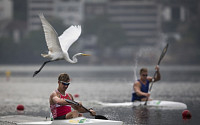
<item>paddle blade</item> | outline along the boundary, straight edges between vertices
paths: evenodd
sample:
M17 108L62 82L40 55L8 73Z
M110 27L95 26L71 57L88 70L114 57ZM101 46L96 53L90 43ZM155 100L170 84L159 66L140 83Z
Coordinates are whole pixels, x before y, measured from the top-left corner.
M163 50L161 54L159 59L158 64L158 66L165 55L167 51L168 47L168 42L167 44Z
M95 118L95 119L99 119L108 120L105 116L100 115L96 115Z

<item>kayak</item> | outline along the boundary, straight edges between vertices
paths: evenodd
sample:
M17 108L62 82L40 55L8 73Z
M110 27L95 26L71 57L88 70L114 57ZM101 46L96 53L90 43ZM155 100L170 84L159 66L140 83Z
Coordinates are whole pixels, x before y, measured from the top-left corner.
M42 117L29 116L25 115L12 115L8 116L1 116L0 118L0 122L11 123L13 123L19 125L121 125L124 123L121 121L108 120L96 119L92 119L83 117L73 118L75 119L62 120L58 120L50 121L50 119L46 119Z
M96 102L96 103L106 107L135 107L142 106L153 107L165 109L187 109L187 105L183 103L179 102L167 101L155 100L151 100L153 101L147 101L147 105L144 105L145 101L140 101L130 102L116 103L112 103Z
M27 122L17 123L17 125L40 125L38 124L43 125L41 124L50 125L80 125L78 124L83 125L121 125L124 123L121 121L108 120L96 119L92 119L83 117L79 117L77 118L66 120L62 120L46 121L31 122Z

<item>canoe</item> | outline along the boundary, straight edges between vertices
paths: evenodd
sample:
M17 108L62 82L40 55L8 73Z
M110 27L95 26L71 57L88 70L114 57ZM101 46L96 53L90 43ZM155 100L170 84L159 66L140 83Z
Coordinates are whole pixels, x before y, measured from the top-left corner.
M80 125L78 124L83 125L121 125L124 123L121 121L108 120L96 119L92 119L83 117L79 117L77 118L66 120L61 120L47 121L43 121L31 122L27 122L17 123L17 125L40 125L38 124L42 125L44 124L47 125Z
M146 107L153 107L165 109L187 109L187 105L183 103L179 102L167 101L155 100L151 100L153 101L148 101ZM112 103L96 102L96 103L106 107L131 107L144 106L145 101L136 101L134 102L130 102L116 103Z

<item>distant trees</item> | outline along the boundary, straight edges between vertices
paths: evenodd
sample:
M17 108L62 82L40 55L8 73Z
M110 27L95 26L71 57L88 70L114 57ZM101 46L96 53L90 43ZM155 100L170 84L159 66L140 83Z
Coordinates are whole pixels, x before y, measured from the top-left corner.
M109 62L117 60L119 57L118 53L117 55L117 50L121 47L127 44L127 38L123 30L119 24L118 23L114 23L110 21L107 15L104 15L100 16L95 17L97 18L86 20L83 25L85 29L83 33L83 36L93 35L97 36L97 43L95 47L98 52L98 58L100 58L100 62L102 60L104 60L105 63L107 60L108 64ZM108 59L108 54L110 55Z
M199 39L200 41L200 23L199 25L200 19L200 12L198 9L200 4L194 4L198 7L193 7L185 5L188 11L192 12L189 19L184 22L176 22L169 24L163 25L163 31L170 31L172 30L181 34L181 39L178 41L171 39L169 49L167 55L169 58L167 64L200 64L200 50L199 48L200 44ZM118 54L118 49L125 45L126 45L127 41L126 36L123 31L119 24L109 21L108 15L104 15L91 19L85 21L82 26L83 30L81 37L82 38L92 35L96 36L97 42L91 47L97 52L97 56L99 59L98 64L102 60L108 64L117 63L119 64L121 58ZM11 37L0 37L0 64L29 64L40 63L47 59L40 56L41 53L46 53L47 49L43 30L42 28L37 31L33 31L26 35L19 43L15 43ZM64 26L61 20L53 18L47 18L60 36L65 29L69 26ZM74 44L69 51L77 51L73 49L78 44ZM131 59L123 58L123 62L129 60ZM87 50L87 48L84 49ZM81 64L81 62L78 63Z
M115 48L119 48L122 45L126 44L127 40L124 32L120 25L118 23L114 23L110 21L109 20L108 16L104 15L100 16L99 16L93 19L87 20L84 22L83 26L87 28L84 33L84 35L88 35L91 34L96 35L98 38L98 48L99 46L102 50L105 47Z
M47 48L44 33L42 28L39 30L30 32L18 43L13 42L13 39L10 37L1 37L0 40L0 55L1 61L0 59L0 64L19 64L17 63L24 64L28 64L28 63L32 64L42 62L43 59L44 61L44 58L40 56L42 52L43 53L47 53ZM53 27L56 27L56 31L60 34L66 29L66 26L64 26L61 20L53 18L49 18L50 22L52 22Z
M200 44L200 15L199 7L200 9L200 1L190 1L188 0L184 2L179 3L181 4L186 8L189 13L187 20L184 21L184 22L176 24L175 28L174 28L176 32L179 32L181 36L181 38L179 41L173 42L172 42L170 47L171 49L169 52L170 55L172 60L169 61L172 61L168 63L181 64L193 64L199 65L200 63L200 48L199 50Z

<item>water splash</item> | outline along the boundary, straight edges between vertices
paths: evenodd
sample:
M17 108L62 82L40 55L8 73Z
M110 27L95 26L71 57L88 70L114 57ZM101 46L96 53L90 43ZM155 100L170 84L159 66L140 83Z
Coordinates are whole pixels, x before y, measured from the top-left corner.
M152 48L147 47L145 48L140 48L138 52L137 54L136 52L136 57L135 57L133 70L134 74L134 76L133 80L136 81L138 78L137 77L138 63L140 57L140 60L142 56L143 57L146 53L150 53L148 52L152 50Z
M136 56L135 61L135 66L133 68L134 75L134 79L132 80L136 81L137 79L137 74L138 62L138 56Z

